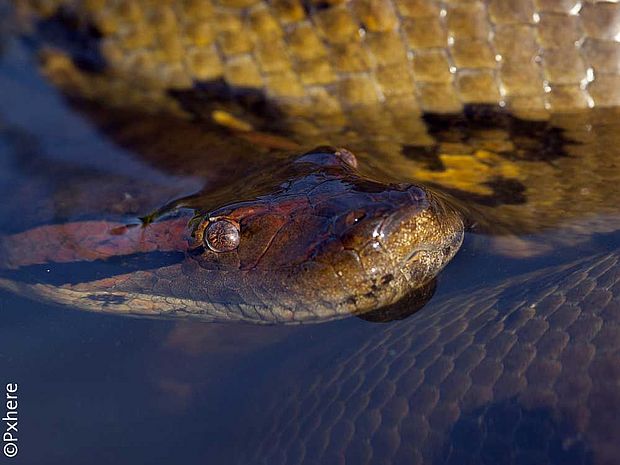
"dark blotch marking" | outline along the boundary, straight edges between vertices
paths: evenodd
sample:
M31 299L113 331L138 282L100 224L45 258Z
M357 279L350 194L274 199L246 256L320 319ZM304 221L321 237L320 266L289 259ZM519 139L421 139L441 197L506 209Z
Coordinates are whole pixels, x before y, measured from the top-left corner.
M65 8L59 8L54 14L37 22L37 34L33 34L26 40L36 47L44 43L55 47L65 52L79 69L89 72L103 72L106 67L106 62L100 50L100 41L102 34L95 24L86 21Z
M493 205L506 204L524 204L527 200L525 193L526 188L522 183L514 179L500 178L496 178L485 184L493 190L492 198L496 200Z
M425 146L403 145L402 150L402 154L406 157L423 163L426 169L437 172L445 171L445 166L439 156L439 146Z
M423 117L428 126L428 132L437 140L441 142L460 142L476 148L479 144L480 136L485 131L496 129L505 131L509 140L513 142L515 149L496 152L501 156L511 160L520 160L549 162L569 156L565 147L570 144L574 145L579 143L564 136L564 130L554 126L549 121L528 121L517 118L506 111L492 105L467 105L461 114L436 114L428 113Z
M331 7L333 2L331 2L328 0L302 0L302 6L304 10L307 15L311 16L313 12L325 10Z
M184 110L204 122L211 122L211 115L214 110L222 109L248 122L258 129L268 129L274 131L273 122L283 120L284 114L277 106L269 101L265 93L257 89L242 87L232 87L221 78L216 80L195 82L193 89L181 90L168 89L168 94L178 102Z
M484 195L458 189L451 188L428 182L428 186L433 187L458 199L486 206L493 207L504 205L518 205L525 204L527 201L525 185L519 181L514 179L497 177L483 184L492 189L493 193L489 195Z
M441 162L439 146L443 143L460 143L476 149L486 149L485 143L495 140L485 138L485 133L495 130L503 131L513 148L494 152L503 158L512 161L536 161L553 165L556 160L569 157L566 147L579 143L566 137L563 130L546 121L527 121L517 118L503 110L491 105L467 105L461 114L437 114L427 113L423 117L427 125L429 134L437 140L437 144L431 147L404 145L401 151L405 157L421 162L426 169L437 172L444 171L446 166ZM494 192L489 195L482 195L460 190L434 185L459 199L487 206L512 205L523 204L527 202L525 186L517 179L498 177L485 183Z

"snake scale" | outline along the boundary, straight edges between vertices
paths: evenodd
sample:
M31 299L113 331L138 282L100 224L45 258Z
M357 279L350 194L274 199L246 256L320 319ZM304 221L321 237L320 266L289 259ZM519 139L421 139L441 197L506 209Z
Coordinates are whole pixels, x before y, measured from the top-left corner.
M133 86L151 90L151 97L163 88L183 90L220 79L237 91L261 90L291 116L305 115L304 122L312 121L324 129L353 116L347 110L361 106L388 109L397 117L421 112L459 112L466 103L506 104L513 112L544 112L620 104L618 53L620 10L616 2L569 0L520 0L508 2L500 0L355 0L278 0L271 2L259 0L116 1L110 0L29 2L17 0L17 8L26 17L33 10L47 20L65 20L76 25L83 35L74 38L93 40L83 47L96 47L96 56L77 50L80 59L120 77L130 78ZM97 89L83 89L83 93L97 93ZM124 98L117 90L116 101Z
M349 148L360 158L362 173L384 180L406 180L425 183L481 206L490 223L512 233L531 233L576 219L616 213L617 190L611 188L620 178L608 147L615 144L614 133L604 122L615 119L620 98L620 3L604 1L554 0L483 1L391 0L320 1L284 0L193 0L164 2L99 0L84 1L56 0L41 2L14 0L17 29L40 49L42 72L69 96L147 112L163 112L194 121L221 121L223 112L239 119L240 128L274 131L308 149L324 144ZM586 221L583 236L602 225ZM154 127L144 139L155 137L163 128ZM120 145L133 143L121 135ZM483 108L479 116L469 108Z
M620 398L620 255L616 253L595 256L576 263L430 303L420 312L402 321L342 337L335 346L281 367L277 375L270 373L249 403L246 422L240 433L252 446L238 446L241 453L234 463L280 464L614 464L618 462L620 426L617 416Z

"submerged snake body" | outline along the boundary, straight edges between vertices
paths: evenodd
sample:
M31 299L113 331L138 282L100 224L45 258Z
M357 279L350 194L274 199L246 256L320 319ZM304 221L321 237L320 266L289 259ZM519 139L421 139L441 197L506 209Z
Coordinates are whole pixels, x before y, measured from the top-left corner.
M620 405L620 255L619 251L470 292L450 299L433 301L419 313L383 328L373 327L341 337L325 351L302 354L276 374L264 377L270 381L251 399L241 435L253 444L240 450L253 450L234 463L271 464L330 464L353 465L381 463L396 465L427 464L616 464L620 453L618 410ZM266 431L257 437L253 431Z

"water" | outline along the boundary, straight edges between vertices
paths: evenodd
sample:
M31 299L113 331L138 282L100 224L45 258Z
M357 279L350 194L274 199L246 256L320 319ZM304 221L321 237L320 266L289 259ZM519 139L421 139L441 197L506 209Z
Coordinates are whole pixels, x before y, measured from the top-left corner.
M282 398L285 435L299 422L301 430L322 431L304 424L304 413L322 405L335 416L342 415L329 406L347 389L336 385L308 404L295 404L293 393L313 388L312 373L331 373L330 363L366 347L366 342L392 324L375 324L355 318L302 328L225 325L126 318L56 307L4 292L0 296L0 382L19 384L19 453L14 463L230 463L239 458L249 464L257 443L273 443L283 448L275 457L288 464L323 450L329 439L282 437L262 408ZM613 112L558 119L555 123L565 128L563 143L549 140L557 135L550 127L533 135L520 127L507 135L494 125L469 127L445 120L433 121L444 153L473 153L498 147L498 140L505 144L504 159L527 166L520 172L507 174L525 184L535 180L539 203L522 215L519 203L498 206L483 202L486 192L460 200L475 211L477 225L467 236L463 249L440 277L432 303L410 319L434 310L431 304L472 287L489 287L522 273L616 249L620 243L614 231L618 220L617 120ZM0 193L5 200L0 207L0 228L5 235L42 224L130 212L138 215L197 190L209 176L192 170L172 174L144 162L138 154L114 144L83 114L72 108L37 74L34 59L24 47L15 43L7 48L0 64ZM457 198L464 189L451 179L445 180L427 161L403 160L389 164L365 152L360 141L361 169L382 178L421 179L432 184L448 183ZM581 434L570 429L565 438L574 440L568 450L575 461L595 462L605 455L592 447L610 447L616 437L591 442L587 426ZM385 421L369 435L376 464L391 457L392 463L408 463L406 459L392 456L395 446ZM448 459L451 441L459 443L458 426L443 432L447 435L434 441L418 439L421 449L433 446L436 464ZM541 424L557 429L555 412L538 408L519 413L531 423L530 437ZM493 405L496 410L509 410L520 401L510 398ZM350 440L351 431L339 431L331 444ZM488 235L508 230L521 240ZM381 385L380 368L368 377ZM478 152L477 163L493 165ZM518 464L529 458L512 454ZM362 458L351 458L345 463L362 463ZM530 154L545 153L542 162ZM616 425L608 423L609 432L616 432ZM437 163L436 153L425 149Z

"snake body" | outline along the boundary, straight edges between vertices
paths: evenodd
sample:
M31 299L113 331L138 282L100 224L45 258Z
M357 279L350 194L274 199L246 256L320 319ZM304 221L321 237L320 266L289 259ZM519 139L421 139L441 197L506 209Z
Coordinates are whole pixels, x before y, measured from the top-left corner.
M239 433L252 444L239 449L245 452L237 463L274 464L484 464L488 463L603 464L618 463L620 427L617 417L620 399L620 253L616 251L563 266L431 303L424 310L404 320L343 335L326 351L309 351L285 366L256 392L245 415L247 428Z
M438 187L481 207L488 222L504 232L531 233L576 220L585 220L577 234L567 231L568 242L602 228L588 217L615 214L620 200L615 186L620 175L609 147L616 144L614 130L604 123L618 117L620 4L606 1L551 0L477 1L395 0L310 1L292 0L195 0L164 2L99 0L86 2L13 0L25 36L40 49L43 73L68 95L145 112L166 112L182 118L221 120L223 111L244 120L236 127L274 130L308 149L324 144L348 147L360 157L360 167L381 180L406 179ZM156 137L166 127L155 127L148 139ZM480 116L468 111L486 104Z
M619 105L620 51L617 40L620 29L620 9L616 2L592 0L517 0L513 1L365 0L342 1L286 0L194 0L171 2L98 0L86 2L67 0L36 2L18 0L14 3L25 16L34 11L40 18L78 25L79 39L92 38L90 56L81 50L79 59L131 81L133 86L183 91L220 80L237 91L261 91L286 114L301 116L322 128L356 116L347 111L359 107L381 107L397 117L424 112L459 112L466 103L506 104L512 111L531 113Z

